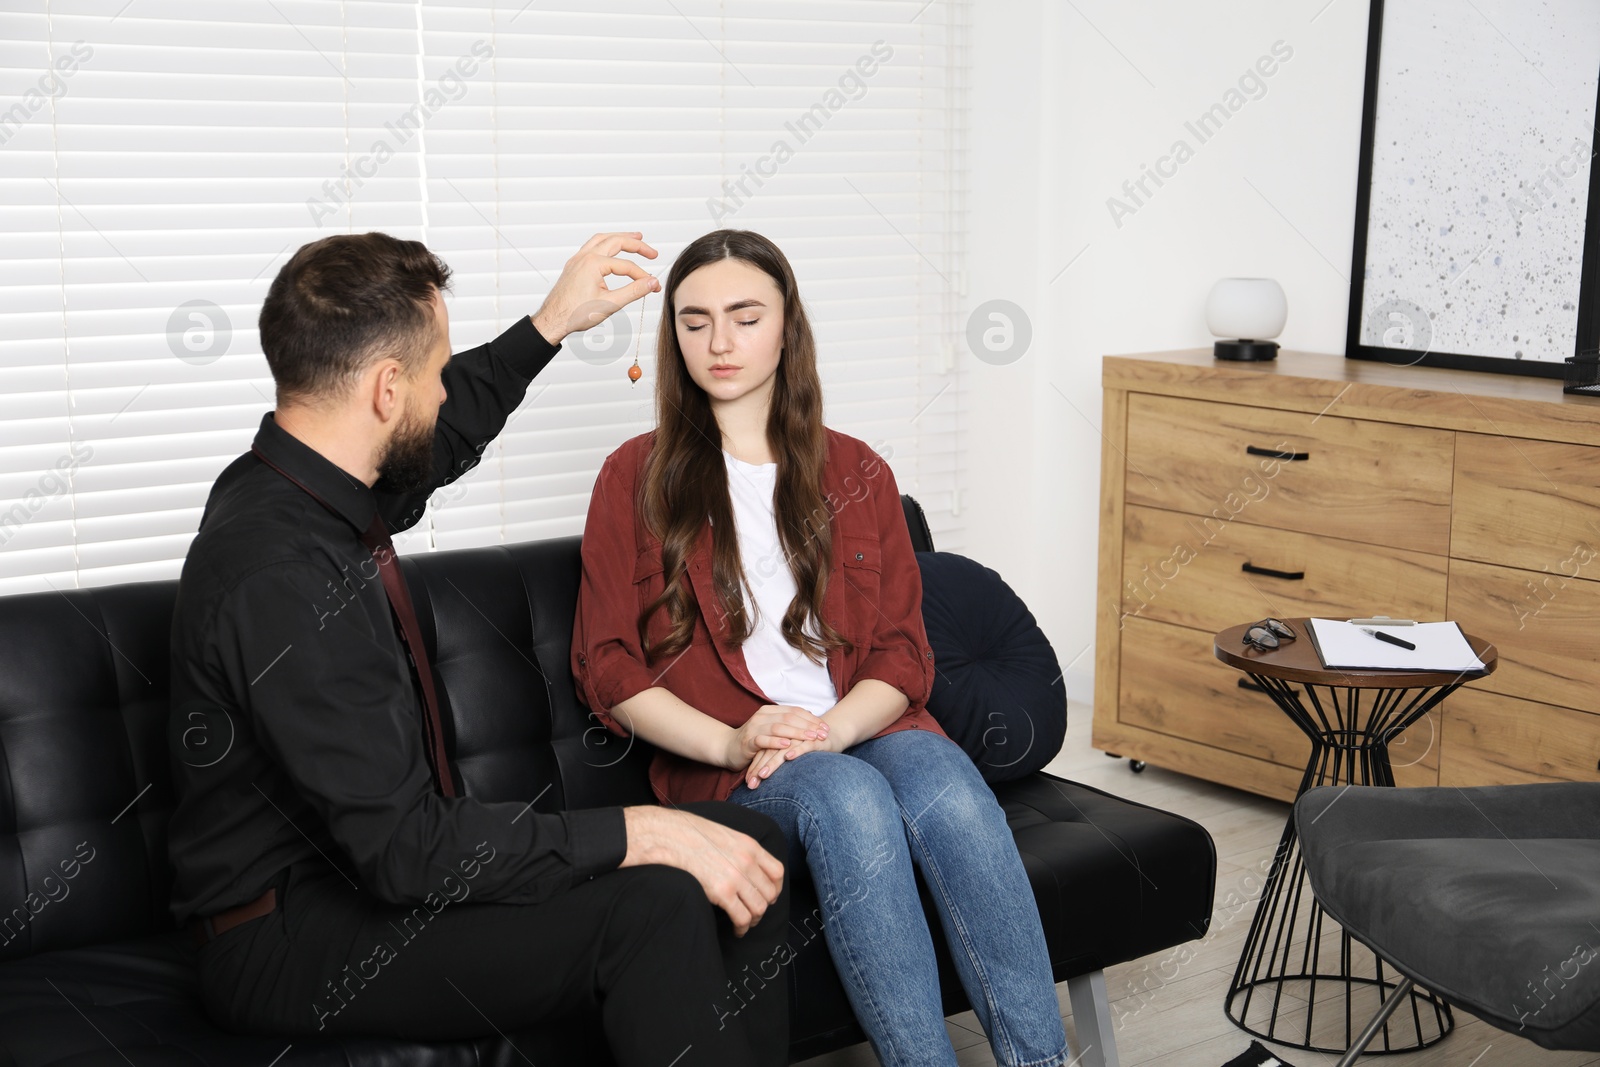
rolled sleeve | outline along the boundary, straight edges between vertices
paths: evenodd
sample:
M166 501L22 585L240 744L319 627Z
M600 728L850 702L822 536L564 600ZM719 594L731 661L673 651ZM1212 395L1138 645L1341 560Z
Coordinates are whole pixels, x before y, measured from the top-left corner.
M873 453L864 463L865 470L878 472L867 476L868 497L873 503L879 535L881 568L880 594L872 625L872 646L850 681L851 687L864 678L876 678L905 693L909 701L908 711L923 709L932 690L935 663L922 615L922 581L895 477L887 464Z
M574 623L571 665L580 698L608 730L625 737L628 731L609 713L617 704L656 684L658 672L647 666L637 627L639 600L635 588L634 479L626 476L615 453L602 466L592 494L581 546L582 569Z

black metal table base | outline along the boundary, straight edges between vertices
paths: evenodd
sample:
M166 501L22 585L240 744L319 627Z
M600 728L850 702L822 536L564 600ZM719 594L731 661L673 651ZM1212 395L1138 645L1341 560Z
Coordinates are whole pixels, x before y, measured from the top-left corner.
M1316 1052L1343 1053L1382 1001L1388 1001L1405 979L1326 915L1310 890L1293 818L1286 823L1224 1003L1227 1016L1246 1032L1280 1045ZM1390 741L1427 713L1462 683L1418 689L1367 689L1308 684L1292 685L1274 677L1250 675L1312 741L1312 753L1296 796L1317 785L1395 785L1387 747ZM1436 1043L1454 1028L1450 1007L1428 991L1407 988L1404 1002L1386 1019L1367 1054L1414 1051Z

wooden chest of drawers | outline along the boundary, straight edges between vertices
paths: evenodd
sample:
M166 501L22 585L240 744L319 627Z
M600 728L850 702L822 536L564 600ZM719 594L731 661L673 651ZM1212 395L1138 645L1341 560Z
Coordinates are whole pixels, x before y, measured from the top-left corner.
M1600 400L1563 395L1556 381L1352 361L1329 355L1287 352L1267 365L1221 363L1204 349L1105 359L1094 724L1095 747L1277 798L1292 799L1310 744L1265 695L1211 655L1212 634L1230 625L1268 616L1451 618L1498 646L1498 672L1459 691L1394 743L1391 753L1399 785L1457 785L1600 779Z

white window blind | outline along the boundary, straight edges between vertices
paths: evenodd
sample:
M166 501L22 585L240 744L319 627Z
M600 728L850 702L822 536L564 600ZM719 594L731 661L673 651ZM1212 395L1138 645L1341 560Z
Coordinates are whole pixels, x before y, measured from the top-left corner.
M904 490L921 499L941 548L962 547L955 493L962 479L959 305L965 219L964 0L728 3L646 0L551 3L136 0L39 2L0 12L0 293L0 593L176 577L216 474L247 447L274 394L254 326L270 279L299 245L332 233L377 230L423 241L455 269L451 341L456 352L486 341L537 307L569 255L594 231L638 228L663 254L648 268L661 275L686 242L719 226L755 229L774 239L792 260L818 340L828 425L880 447ZM625 438L649 429L658 297L646 300L639 385L626 378L639 328L638 304L591 333L571 336L475 471L435 494L425 519L396 542L403 553L580 533L598 465Z

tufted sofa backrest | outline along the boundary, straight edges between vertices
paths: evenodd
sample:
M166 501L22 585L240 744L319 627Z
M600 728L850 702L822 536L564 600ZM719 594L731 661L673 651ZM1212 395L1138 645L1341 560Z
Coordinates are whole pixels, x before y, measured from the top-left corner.
M177 582L165 581L0 597L0 959L26 955L45 948L92 943L168 927L166 829L174 803L166 751L169 629Z
M532 801L539 812L622 804L655 803L646 777L652 751L645 742L620 738L606 730L578 700L569 662L580 573L579 535L523 543L405 557L402 562L441 688L449 744L468 795L490 801Z

